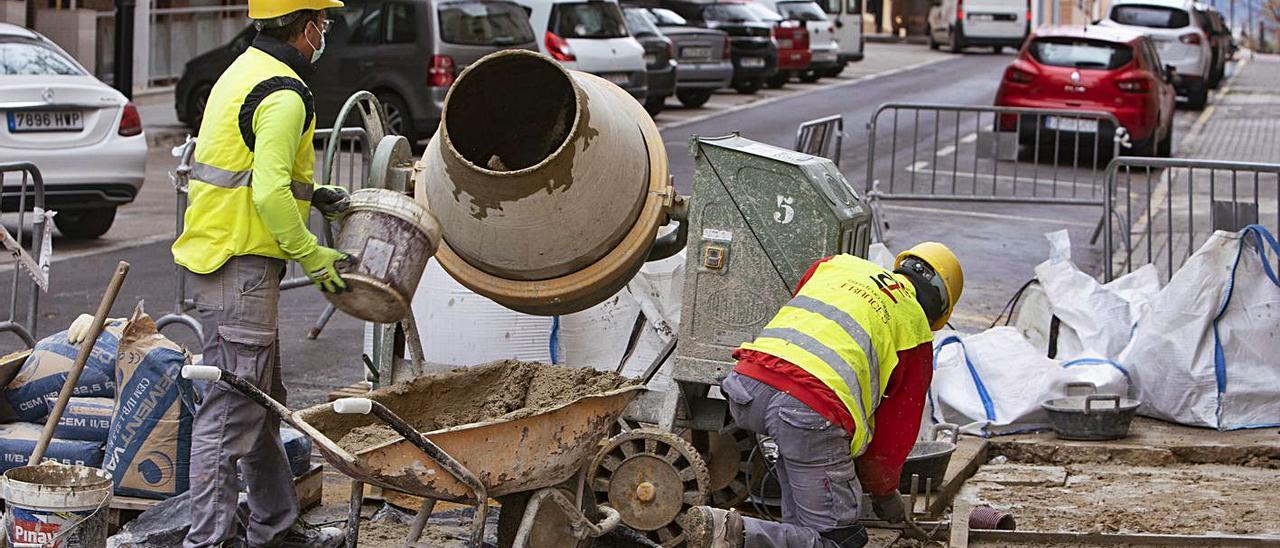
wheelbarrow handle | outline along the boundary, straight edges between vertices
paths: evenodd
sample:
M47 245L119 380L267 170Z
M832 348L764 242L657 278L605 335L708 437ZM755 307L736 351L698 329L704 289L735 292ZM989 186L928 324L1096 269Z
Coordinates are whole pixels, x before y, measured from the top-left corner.
M181 372L182 377L191 380L222 381L249 399L276 414L284 421L292 426L296 426L292 418L292 411L271 397L249 382L233 374L214 366L200 365L183 365Z

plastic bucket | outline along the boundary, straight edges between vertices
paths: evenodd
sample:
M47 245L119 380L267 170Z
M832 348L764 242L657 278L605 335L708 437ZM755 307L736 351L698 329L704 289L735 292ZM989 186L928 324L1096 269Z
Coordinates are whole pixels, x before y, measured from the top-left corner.
M435 253L440 240L440 228L433 215L424 207L406 195L386 189L362 189L351 193L351 203L334 247L355 258L354 264L340 270L349 290L341 293L325 293L326 298L339 309L357 318L372 322L389 323L404 319L409 314L412 298L428 261Z
M100 548L106 545L108 529L109 505L113 486L110 474L100 469L87 467L46 463L42 465L15 468L5 472L3 492L7 507L4 521L8 546L14 548Z

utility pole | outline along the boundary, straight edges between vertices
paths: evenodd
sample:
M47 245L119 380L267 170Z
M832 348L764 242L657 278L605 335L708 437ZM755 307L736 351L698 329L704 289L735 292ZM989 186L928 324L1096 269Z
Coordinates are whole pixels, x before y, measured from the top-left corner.
M134 11L136 4L136 0L115 0L115 29L114 52L114 87L128 98L132 100L133 82L134 26Z

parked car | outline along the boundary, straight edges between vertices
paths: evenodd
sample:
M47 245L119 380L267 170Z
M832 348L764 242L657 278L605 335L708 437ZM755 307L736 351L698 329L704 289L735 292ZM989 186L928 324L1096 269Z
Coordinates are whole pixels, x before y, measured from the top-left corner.
M538 43L542 52L558 61L567 68L595 74L621 87L639 101L644 102L647 94L647 69L644 57L645 50L630 33L617 0L516 0L530 10L530 22L536 35L544 38Z
M763 21L746 5L740 1L702 0L656 0L659 7L670 9L693 25L725 31L730 36L732 61L734 66L732 86L738 93L755 94L778 69L778 49L772 37L772 26L769 22Z
M988 46L998 54L1006 47L1019 48L1030 33L1031 0L933 0L928 15L927 30L929 46L933 49L938 49L945 44L951 53L959 53L966 47Z
M1128 133L1135 152L1170 157L1174 138L1173 125L1176 97L1172 84L1175 74L1171 68L1163 66L1152 40L1141 33L1130 29L1093 26L1042 27L1030 37L1018 56L1006 69L995 99L996 106L1098 111L1112 113ZM1059 119L1053 116L1023 116L1020 123L1014 116L1001 117L1001 131L1019 131L1020 140L1027 144L1038 135L1046 143L1070 143L1083 134L1100 139L1099 143L1110 143L1116 128L1102 127L1094 120Z
M1191 0L1115 0L1101 24L1116 27L1124 27L1143 32L1149 36L1155 44L1163 63L1174 66L1179 77L1175 86L1179 94L1186 97L1191 108L1203 109L1207 103L1213 66L1213 54L1208 33L1192 15L1195 3Z
M676 75L676 95L683 106L691 108L702 107L716 90L730 86L734 73L728 35L723 31L692 26L675 12L662 8L640 8L674 44L677 58Z
M802 76L810 70L812 57L810 48L809 31L801 21L785 18L764 5L757 3L749 3L748 6L752 8L761 19L772 24L773 37L778 49L778 71L766 81L767 86L774 89L782 88L792 76Z
M657 115L664 108L666 98L675 93L677 63L673 42L663 34L643 8L624 8L623 11L629 31L644 48L644 58L647 70L647 92L643 102L646 109L651 115Z
M96 238L106 233L113 223L117 208L134 200L144 181L147 146L138 110L124 95L103 83L55 43L35 31L0 22L0 109L6 121L0 132L0 162L32 162L39 168L44 184L45 207L59 212L52 220L62 234L70 238ZM22 177L4 177L0 211L16 211L20 204ZM30 209L33 197L28 195L24 204Z
M839 46L835 37L835 26L818 4L811 0L754 0L779 14L786 20L802 21L808 31L811 60L809 68L796 75L803 82L813 82L839 68Z
M317 127L330 127L343 103L353 93L362 89L374 92L382 102L390 129L416 142L433 134L439 123L444 98L456 75L471 63L492 52L512 48L536 50L537 45L524 8L508 0L351 0L330 15L335 22L326 37L326 51L319 61L311 81L317 115ZM250 46L257 33L249 26L226 45L189 60L175 90L176 109L179 120L198 130L210 88L236 57Z
M864 58L865 46L865 36L863 32L863 0L820 0L819 4L832 20L836 30L836 39L839 45L839 64L836 68L829 71L823 76L834 77L841 73L848 63L860 61Z
M1219 85L1225 73L1225 67L1232 56L1232 40L1230 30L1220 12L1212 6L1203 4L1198 4L1195 9L1196 17L1201 27L1206 30L1212 53L1212 65L1209 77L1209 87L1216 89Z

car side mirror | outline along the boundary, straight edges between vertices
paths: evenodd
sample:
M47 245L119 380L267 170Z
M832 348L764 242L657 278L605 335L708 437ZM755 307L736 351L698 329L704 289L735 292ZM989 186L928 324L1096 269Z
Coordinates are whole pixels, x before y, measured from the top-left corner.
M1180 79L1175 67L1172 65L1165 65L1165 78L1168 83L1173 84L1177 83Z
M844 24L842 20L838 19L836 19L834 23L837 28L843 28Z

